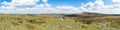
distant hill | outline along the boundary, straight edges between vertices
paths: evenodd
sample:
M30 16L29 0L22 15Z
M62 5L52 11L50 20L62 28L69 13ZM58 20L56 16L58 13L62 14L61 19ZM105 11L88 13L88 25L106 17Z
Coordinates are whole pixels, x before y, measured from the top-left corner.
M111 16L120 16L120 14L104 14L98 13L86 12L81 12L83 13L73 14L65 15L63 16L69 17L73 17L86 18L96 17L100 17Z
M120 16L120 14L103 14L99 13L87 12L81 12L83 13L71 14L57 14L53 13L49 14L6 14L0 13L0 15L22 15L35 16L60 16L69 17L73 17L86 18L97 17L110 16Z

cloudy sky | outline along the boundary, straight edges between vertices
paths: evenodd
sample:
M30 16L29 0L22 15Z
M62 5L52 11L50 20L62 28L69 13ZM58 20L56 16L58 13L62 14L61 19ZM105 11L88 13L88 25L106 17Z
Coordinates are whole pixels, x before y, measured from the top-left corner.
M105 13L103 14L120 14L120 0L0 0L0 13L13 14L34 14L49 13L60 13L71 14L75 13L88 12Z

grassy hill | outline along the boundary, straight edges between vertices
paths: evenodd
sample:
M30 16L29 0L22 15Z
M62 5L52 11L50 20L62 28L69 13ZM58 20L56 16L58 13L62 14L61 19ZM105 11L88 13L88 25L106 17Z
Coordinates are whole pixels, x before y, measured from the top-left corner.
M85 13L75 14L1 14L0 17L0 30L120 30L120 16L114 16L103 14L95 13L83 12Z

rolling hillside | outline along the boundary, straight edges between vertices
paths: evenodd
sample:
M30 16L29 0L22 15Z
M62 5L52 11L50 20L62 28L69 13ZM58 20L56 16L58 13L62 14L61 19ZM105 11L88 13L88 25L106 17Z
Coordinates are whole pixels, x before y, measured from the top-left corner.
M84 13L76 14L1 14L0 17L0 30L120 30L119 27L120 29L120 16L115 16L112 14L113 15L95 13L83 12Z

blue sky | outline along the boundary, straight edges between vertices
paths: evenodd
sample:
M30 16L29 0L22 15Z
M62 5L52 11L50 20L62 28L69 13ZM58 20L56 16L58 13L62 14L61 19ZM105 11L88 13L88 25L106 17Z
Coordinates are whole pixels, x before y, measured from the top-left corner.
M92 2L96 1L94 0L50 0L47 2L53 5L53 6L64 5L69 6L73 6L77 7L81 5L82 3L86 3L91 1Z
M16 13L20 14L18 13L22 14L26 14L29 13L29 14L44 13L65 13L69 14L72 13L70 14L74 13L89 12L105 13L108 14L112 13L113 14L120 14L119 11L119 9L120 5L119 7L120 1L118 0L0 0L0 13L15 14L13 13L18 14ZM114 12L117 11L119 12ZM115 8L116 7L118 8Z
M85 4L89 2L95 2L97 0L48 0L48 2L50 5L51 3L53 7L60 5L73 6L77 7L83 5L81 4ZM105 3L105 5L109 5L113 4L111 0L103 0ZM0 0L0 3L5 2L3 1L9 2L13 1L11 0ZM42 0L39 0L40 1L36 3L40 4L43 3Z
M78 7L79 5L80 7L83 2L85 4L89 2L94 2L96 0L48 0L48 2L50 5L51 3L53 7L60 5L73 6ZM13 0L0 0L0 4L1 3L5 1L7 2L11 2ZM43 3L42 0L39 0L40 1L36 3L40 4Z

